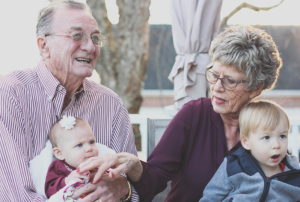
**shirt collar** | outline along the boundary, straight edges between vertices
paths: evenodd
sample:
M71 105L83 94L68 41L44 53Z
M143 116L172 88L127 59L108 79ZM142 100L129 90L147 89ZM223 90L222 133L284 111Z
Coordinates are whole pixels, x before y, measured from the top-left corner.
M57 91L57 89L60 84L60 83L57 79L51 72L47 67L42 58L37 65L36 70L38 76L44 88L48 98L52 100L55 95ZM75 93L79 98L83 92L89 87L87 82L85 78L83 82L83 83L78 89Z
M36 70L38 76L44 88L48 98L51 99L54 97L57 88L60 83L53 75L49 69L46 66L46 65L42 58L37 65Z
M71 172L75 170L76 170L76 168L72 166L65 162L65 160L62 160L63 163L66 169L67 169Z

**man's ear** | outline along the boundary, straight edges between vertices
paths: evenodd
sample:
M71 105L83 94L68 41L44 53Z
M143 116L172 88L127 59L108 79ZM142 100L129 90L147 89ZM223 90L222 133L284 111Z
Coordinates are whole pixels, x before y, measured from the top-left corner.
M244 149L249 150L250 150L250 148L248 138L247 138L243 136L242 138L241 136L241 143L244 148Z
M53 153L55 157L59 160L64 160L65 159L61 151L58 147L54 147L53 149Z
M39 50L43 58L49 58L50 54L49 55L49 50L47 45L47 41L45 36L40 36L37 38L37 42Z
M250 97L250 99L252 99L256 97L261 94L261 93L263 86L264 85L261 86L255 90L256 91L251 92Z

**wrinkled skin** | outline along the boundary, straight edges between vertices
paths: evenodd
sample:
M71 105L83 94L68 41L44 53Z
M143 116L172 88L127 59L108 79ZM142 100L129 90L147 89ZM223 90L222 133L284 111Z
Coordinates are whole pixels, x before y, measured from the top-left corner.
M89 159L85 162L80 165L79 172L81 174L89 170L93 169L98 168L98 170L94 177L93 181L96 183L100 180L103 179L110 181L117 179L121 174L126 173L131 180L135 182L139 181L141 177L143 170L141 163L138 158L134 155L129 153L123 152L124 153L111 154L107 154L103 156L99 157L94 157ZM107 175L106 171L108 170L110 171Z
M74 41L69 37L65 36L38 36L37 41L40 52L47 67L51 72L65 88L67 92L64 102L63 109L69 104L71 98L82 83L85 78L92 76L100 51L99 47L93 44L92 40L89 38L85 43L81 44ZM78 31L82 31L90 35L95 32L100 32L96 20L87 11L76 9L60 8L56 10L51 23L51 33L44 33L47 34L65 34L69 35ZM91 60L88 62L77 61L80 58Z
M211 95L211 99L214 111L224 116L229 116L238 117L241 110L244 106L248 103L261 91L262 87L261 87L256 90L251 92L244 90L246 83L242 83L238 84L236 89L232 91L225 90L219 79L216 84L210 84ZM215 62L213 67L212 67L211 71L217 74L222 78L229 77L236 81L245 80L246 78L246 73L238 72L234 67L230 67L223 65L219 62Z
M119 176L112 181L108 181L104 179L100 179L97 183L89 183L83 186L76 190L72 196L73 200L78 198L82 195L87 193L91 193L85 197L85 198L80 201L83 202L89 202L94 201L100 198L102 202L118 202L121 198L125 199L126 194L129 192L126 178L122 176ZM127 190L124 190L124 187L127 187Z
M94 157L89 159L85 162L81 164L79 170L78 168L78 173L81 174L89 170L94 170L92 169L98 168L97 172L92 174L93 178L93 184L90 183L76 191L73 197L77 197L92 190L99 195L104 194L100 197L101 201L106 202L106 201L111 202L118 200L122 196L128 195L128 189L124 192L121 188L127 185L126 179L120 174L126 173L132 181L138 181L141 177L143 170L143 168L138 158L134 155L125 152L123 153L111 154L107 154L103 156L99 157ZM102 182L111 182L114 188L118 194L113 195L104 193L104 189L102 187ZM82 200L82 202L91 201L98 199L98 198L91 194L86 197L90 197ZM104 188L111 189L108 186ZM121 198L125 200L125 197ZM106 171L109 170L109 173Z
M234 91L230 91L225 89L222 85L221 80L219 80L214 84L210 84L211 96L211 100L213 108L215 112L220 114L224 125L224 129L228 151L235 146L240 140L239 135L239 116L241 109L261 92L263 85L256 90L250 92L245 90L246 83L239 83ZM230 78L236 81L246 80L246 74L238 71L233 67L223 65L216 60L213 66L210 71L216 74L221 78Z

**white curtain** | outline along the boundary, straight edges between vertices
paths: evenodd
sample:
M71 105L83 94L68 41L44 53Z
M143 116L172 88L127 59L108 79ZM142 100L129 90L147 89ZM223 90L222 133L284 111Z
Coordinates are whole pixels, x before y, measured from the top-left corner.
M174 84L174 101L176 102L189 96L191 100L199 97L201 97L194 93L198 91L206 91L206 86L200 86L194 85L197 83L201 85L204 83L202 82L197 82L196 79L205 79L204 75L206 66L209 64L209 57L208 53L211 42L218 33L220 20L220 13L222 2L222 0L170 0L170 8L172 23L173 42L177 54L174 66L173 67L168 78L173 82L176 80ZM191 91L194 95L189 95L186 89L189 88L197 88ZM177 76L180 76L180 79L173 79ZM199 88L205 88L203 89L197 89Z

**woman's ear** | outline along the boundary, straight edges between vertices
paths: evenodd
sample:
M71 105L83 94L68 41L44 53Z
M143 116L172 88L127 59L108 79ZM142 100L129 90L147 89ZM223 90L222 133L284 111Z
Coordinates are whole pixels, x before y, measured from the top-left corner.
M53 149L53 153L55 157L59 160L64 160L65 159L61 151L58 147L54 147Z
M47 41L45 36L40 36L37 38L37 42L39 50L43 58L48 58L50 54L49 55L49 50L47 46Z
M241 139L241 143L244 148L244 149L249 150L250 150L250 148L248 138L247 138L244 136L242 136Z
M254 91L252 91L250 95L250 99L252 99L258 96L258 94L259 96L262 90L263 86L264 85L261 86Z

